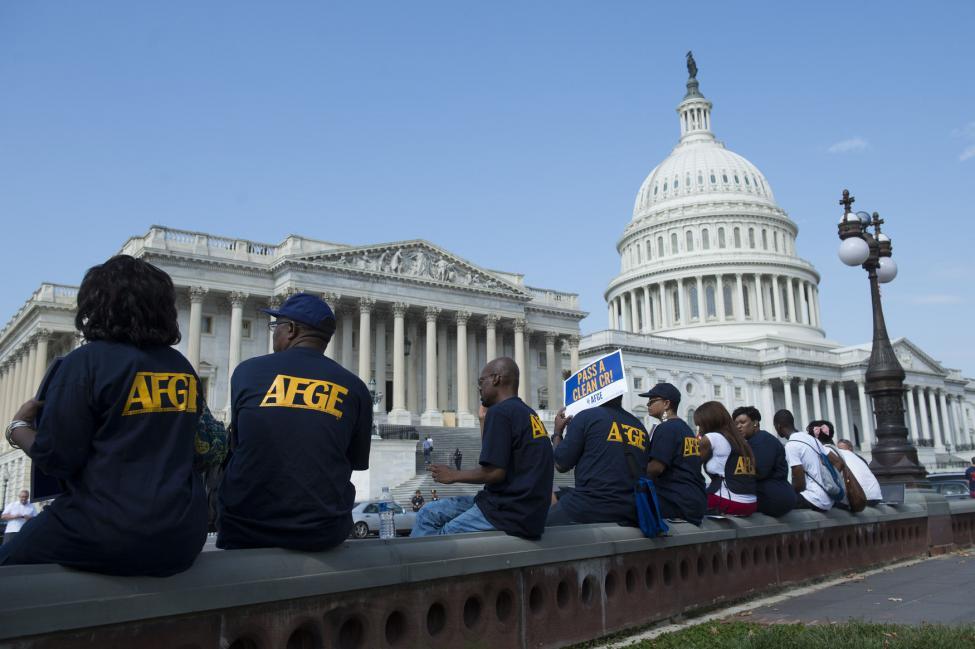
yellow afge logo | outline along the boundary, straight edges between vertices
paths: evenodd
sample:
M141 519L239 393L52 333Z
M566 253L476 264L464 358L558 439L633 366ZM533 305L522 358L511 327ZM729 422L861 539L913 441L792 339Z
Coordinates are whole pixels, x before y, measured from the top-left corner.
M700 439L692 437L684 437L683 457L697 456L701 456L700 445Z
M739 456L734 473L734 475L748 475L752 476L757 475L753 461L749 458L743 456Z
M533 439L543 437L547 437L547 432L543 424L538 416L534 414L530 415L531 429Z
M646 434L642 429L614 421L608 434L607 441L623 443L623 436L625 435L627 444L638 448L645 451L646 445Z
M165 372L138 372L134 379L121 416L142 414L172 412L184 412L193 413L197 412L197 379L193 374Z
M343 414L339 407L349 390L345 387L329 381L304 378L278 374L272 383L262 402L259 407L283 407L314 410L327 413L340 420Z

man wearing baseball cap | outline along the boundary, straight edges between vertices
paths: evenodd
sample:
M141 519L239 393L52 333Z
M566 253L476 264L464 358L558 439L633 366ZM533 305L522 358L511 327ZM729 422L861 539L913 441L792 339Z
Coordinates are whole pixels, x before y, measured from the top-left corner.
M663 517L671 519L679 518L700 526L706 509L706 496L702 468L700 441L686 422L679 418L677 411L681 398L681 392L670 383L660 383L639 396L648 398L648 413L662 422L652 430L649 448L649 461L647 472L654 484Z
M355 490L350 481L352 471L368 469L373 407L367 387L358 377L323 354L336 328L334 313L322 299L308 293L292 295L278 310L263 310L276 319L269 323L274 353L247 360L238 366L231 380L232 455L219 490L217 546L225 549L279 547L309 551L323 550L341 543L350 533Z

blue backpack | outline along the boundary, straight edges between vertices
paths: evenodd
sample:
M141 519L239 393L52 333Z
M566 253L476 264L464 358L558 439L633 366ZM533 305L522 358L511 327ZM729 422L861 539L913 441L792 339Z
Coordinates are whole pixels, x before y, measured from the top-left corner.
M669 530L669 526L661 513L653 481L640 471L632 454L627 449L625 452L631 475L635 482L634 487L634 496L639 527L646 537L651 538L666 534Z

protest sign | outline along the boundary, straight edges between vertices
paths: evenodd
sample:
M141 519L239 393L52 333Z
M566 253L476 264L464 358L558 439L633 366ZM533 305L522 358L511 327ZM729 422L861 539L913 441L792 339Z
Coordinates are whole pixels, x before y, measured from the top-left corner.
M584 410L601 404L627 392L627 385L623 365L621 350L617 350L598 359L580 369L564 381L564 400L567 416L572 416Z

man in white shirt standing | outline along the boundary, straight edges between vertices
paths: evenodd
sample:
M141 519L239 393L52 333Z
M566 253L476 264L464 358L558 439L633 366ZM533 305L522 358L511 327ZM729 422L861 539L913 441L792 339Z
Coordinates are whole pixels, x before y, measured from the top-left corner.
M29 503L29 492L26 490L22 490L19 495L19 499L8 504L4 509L0 518L7 523L3 539L4 544L11 540L14 534L18 533L21 529L26 521L36 516L36 510L33 504Z
M798 496L796 509L811 509L815 511L824 512L832 508L833 504L832 500L823 487L822 470L820 453L828 453L820 442L807 433L796 430L793 413L785 409L777 411L773 418L773 425L778 435L788 440L785 445L786 460L791 470L791 483Z

